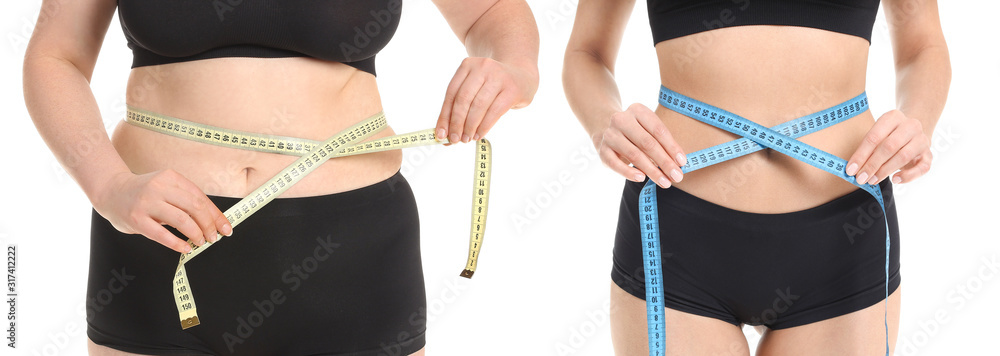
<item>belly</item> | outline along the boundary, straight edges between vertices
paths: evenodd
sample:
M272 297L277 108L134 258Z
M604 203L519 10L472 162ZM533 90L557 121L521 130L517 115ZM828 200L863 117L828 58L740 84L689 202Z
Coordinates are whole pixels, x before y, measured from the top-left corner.
M130 105L177 118L235 130L305 138L321 141L382 110L374 76L345 65L306 58L220 58L214 59L135 68L129 78L125 101ZM122 121L115 129L111 138L113 144L133 173L141 174L166 169L174 170L193 182L208 195L244 197L299 157L227 148L157 133ZM365 186L390 177L400 167L401 155L399 150L334 159L326 162L289 189L280 197L310 196L334 193ZM394 134L390 127L373 136L382 137Z
M828 108L852 98L865 90L868 42L860 38L816 29L782 26L742 26L715 30L662 42L656 45L663 85L685 95L731 112L768 127ZM802 210L828 202L857 188L851 184L818 168L766 148L750 155L688 173L676 187L716 204L737 210L761 213L778 213ZM798 140L845 159L850 157L874 122L874 117L869 111L836 125L803 137ZM657 105L656 112L687 154L741 137L692 119Z

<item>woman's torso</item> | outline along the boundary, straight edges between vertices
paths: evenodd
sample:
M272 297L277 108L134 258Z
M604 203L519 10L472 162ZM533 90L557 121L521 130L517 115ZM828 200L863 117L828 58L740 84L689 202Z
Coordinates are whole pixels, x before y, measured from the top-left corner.
M129 105L174 117L229 129L305 138L322 141L342 130L382 110L380 99L374 76L344 64L303 57L284 58L220 58L133 68L127 84L126 101ZM134 174L140 174L166 169L176 170L209 195L244 197L299 157L236 149L187 140L147 130L121 121L112 134L112 143ZM334 159L326 162L282 194L282 197L311 196L345 191L386 179L399 169L402 155L398 150ZM377 138L395 134L390 127L372 136Z
M864 38L818 29L789 26L737 26L702 32L661 42L656 45L662 85L682 94L737 114L768 127L828 108L864 92L869 44ZM857 188L842 179L785 155L765 149L743 157L688 173L675 186L708 201L737 210L761 213L779 213L807 209L844 195ZM803 142L845 159L850 157L874 123L873 115L868 111L827 129L799 138ZM658 106L656 112L687 154L740 137Z
M373 56L387 43L398 25L401 4L400 0L319 2L247 0L230 7L190 0L119 0L119 17L134 57L133 68L127 84L126 103L132 106L173 117L229 129L322 140L382 110L374 73ZM137 127L120 121L112 136L112 143L133 172L139 174L170 168L180 173L210 195L244 197L298 158L293 156L228 148L182 139ZM401 152L391 151L329 160L282 194L282 197L323 195L361 187L390 177L401 165ZM374 135L378 138L394 134L389 127Z

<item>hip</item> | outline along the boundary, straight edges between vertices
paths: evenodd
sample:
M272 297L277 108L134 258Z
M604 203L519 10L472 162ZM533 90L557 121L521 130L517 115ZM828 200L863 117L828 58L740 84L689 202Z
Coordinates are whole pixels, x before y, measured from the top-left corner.
M405 179L397 172L392 178L349 191L327 195L278 199L266 205L213 249L187 264L189 281L198 298L202 324L182 332L168 285L177 262L176 253L140 236L122 235L94 211L91 230L91 260L88 287L88 335L98 343L130 352L151 353L155 350L178 349L214 354L242 354L254 349L267 354L292 354L345 353L379 349L379 343L404 332L411 337L421 337L425 327L422 311L425 302L419 239L419 224L414 197ZM237 202L236 198L208 196L223 209ZM418 348L422 343L399 340ZM380 325L374 329L363 325Z
M682 266L725 263L735 269L718 273L745 273L747 269L760 268L759 275L802 274L800 270L793 268L774 270L776 261L785 261L800 266L813 266L826 272L828 280L838 278L838 268L855 269L864 264L864 271L878 271L885 262L887 232L891 241L890 268L898 268L900 239L897 212L891 181L883 181L878 186L885 202L885 214L876 199L866 191L857 189L812 208L782 213L766 214L735 210L709 202L679 188L656 189L660 236L664 262ZM623 263L629 273L642 275L643 238L639 221L639 193L645 183L626 181L620 205L614 252L616 260Z

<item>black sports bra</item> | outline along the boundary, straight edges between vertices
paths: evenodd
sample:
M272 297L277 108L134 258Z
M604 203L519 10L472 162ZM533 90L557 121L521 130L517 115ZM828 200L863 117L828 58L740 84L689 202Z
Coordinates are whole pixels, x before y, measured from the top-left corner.
M747 25L784 25L816 28L861 37L871 42L871 35L880 0L647 0L647 11L655 43L675 38L723 27Z
M133 53L132 68L151 65L224 57L312 57L346 64L375 75L374 57L389 41L398 26L402 0L118 0L118 15L130 49Z

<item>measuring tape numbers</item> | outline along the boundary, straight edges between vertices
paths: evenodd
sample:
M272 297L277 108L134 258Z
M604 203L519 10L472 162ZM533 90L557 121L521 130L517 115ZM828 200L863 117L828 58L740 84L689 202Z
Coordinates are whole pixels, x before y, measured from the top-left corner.
M465 269L460 273L460 277L471 278L476 269L478 257L482 245L486 222L486 216L488 208L492 150L490 142L483 139L478 142L477 149L477 153L476 168L474 172L473 189L473 197L469 255Z
M833 107L768 128L740 116L685 96L661 85L659 97L660 105L684 115L743 137L729 142L691 153L685 166L681 167L681 171L686 173L764 149L769 148L831 173L857 186L872 195L879 203L885 217L885 206L879 186L860 182L845 172L846 161L836 156L796 140L796 138L821 130L851 118L868 110L868 100L865 93ZM650 355L665 355L665 349L663 284L660 236L656 198L657 186L649 179L641 190L639 200L639 222L641 227L646 293L648 340ZM890 239L887 218L886 222L885 259L885 298L888 299L888 278ZM884 324L886 332L886 356L889 349L888 337L887 312L884 309Z
M450 143L447 139L437 140L432 129L380 138L367 142L361 142L388 126L384 114L380 112L334 135L322 142L308 139L239 131L179 119L128 106L126 122L143 128L185 139L227 147L299 156L296 160L255 190L224 212L230 224L234 227L310 173L328 159L421 146ZM489 194L492 150L490 142L484 138L477 142L477 155L473 189L472 222L468 260L465 268L460 275L470 279L476 268L485 231ZM172 288L182 329L186 329L200 324L194 299L184 265L214 244L206 241L201 247L188 241L192 248L190 252L181 254L173 280ZM222 239L224 235L218 234L216 242Z

